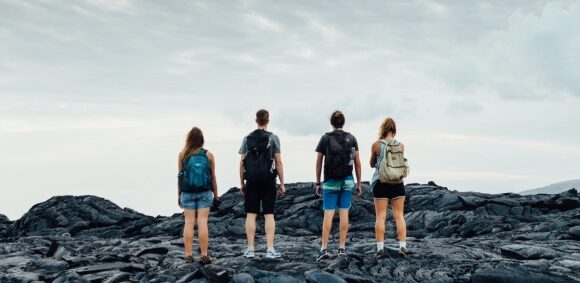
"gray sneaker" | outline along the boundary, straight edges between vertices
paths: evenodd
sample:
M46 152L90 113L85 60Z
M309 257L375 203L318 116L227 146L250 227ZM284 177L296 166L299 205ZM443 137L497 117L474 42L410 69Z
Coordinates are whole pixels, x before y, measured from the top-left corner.
M255 258L255 254L254 250L246 249L244 252L243 256L246 258Z
M331 255L327 249L324 249L320 251L318 256L316 260L317 261L321 261L321 260L330 258Z
M281 255L278 251L274 249L275 250L268 250L265 257L268 258L280 258L281 256Z
M406 248L402 247L399 249L399 254L403 256L406 256L408 254L408 250Z
M339 248L338 251L338 256L347 256L349 255L345 248Z
M385 257L385 253L384 249L380 250L379 250L375 253L374 258L376 259L380 259L384 257Z

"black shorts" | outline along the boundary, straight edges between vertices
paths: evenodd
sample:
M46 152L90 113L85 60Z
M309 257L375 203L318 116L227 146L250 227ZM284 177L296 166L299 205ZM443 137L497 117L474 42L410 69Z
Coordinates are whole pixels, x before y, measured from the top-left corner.
M396 199L401 197L405 197L406 194L404 185L403 183L397 184L389 184L380 182L380 180L377 180L373 187L373 192L374 198L381 199L390 199L388 200Z
M275 214L275 204L277 196L276 179L270 182L260 183L255 183L248 181L246 182L245 203L245 209L246 213L250 213L259 214L261 209L263 214Z

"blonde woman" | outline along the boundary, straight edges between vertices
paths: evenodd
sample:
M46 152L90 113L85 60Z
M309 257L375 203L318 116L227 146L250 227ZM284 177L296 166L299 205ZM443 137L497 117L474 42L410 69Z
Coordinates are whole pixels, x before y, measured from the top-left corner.
M402 180L398 183L383 183L380 179L380 171L381 161L385 158L386 148L389 144L392 146L398 144L400 151L404 152L404 145L395 140L397 131L395 121L388 116L382 123L380 127L378 140L372 145L370 162L370 166L376 169L373 175L371 184L373 192L376 217L375 231L377 251L375 256L379 258L385 255L384 248L385 224L387 217L387 209L389 201L391 202L392 210L396 224L399 243L399 253L403 256L407 254L406 239L406 225L404 215L405 188Z
M203 148L204 142L203 132L199 128L195 127L190 130L186 140L185 145L179 155L178 162L179 173L178 192L178 204L184 211L185 222L183 231L185 251L185 261L189 263L194 261L192 248L192 244L194 235L194 227L197 220L199 242L201 253L201 264L207 264L211 263L211 259L208 253L208 216L214 199L219 199L217 183L215 173L215 161L212 153Z

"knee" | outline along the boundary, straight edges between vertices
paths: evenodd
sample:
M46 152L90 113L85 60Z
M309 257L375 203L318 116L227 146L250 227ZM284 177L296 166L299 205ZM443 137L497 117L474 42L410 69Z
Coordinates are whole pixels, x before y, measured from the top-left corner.
M403 222L405 221L404 216L402 212L398 213L395 216L395 221L399 223Z
M196 219L186 219L184 223L185 226L188 227L192 227L194 226L196 221L194 220Z
M376 216L376 223L379 224L384 224L386 220L386 215L384 214L380 214Z

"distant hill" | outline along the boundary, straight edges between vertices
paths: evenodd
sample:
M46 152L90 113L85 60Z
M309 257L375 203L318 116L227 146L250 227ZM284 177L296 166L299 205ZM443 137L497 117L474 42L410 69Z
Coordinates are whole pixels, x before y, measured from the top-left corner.
M543 187L527 190L520 192L518 193L522 195L543 194L556 194L569 190L573 188L580 189L580 179L576 179L574 180L570 180L553 184Z

